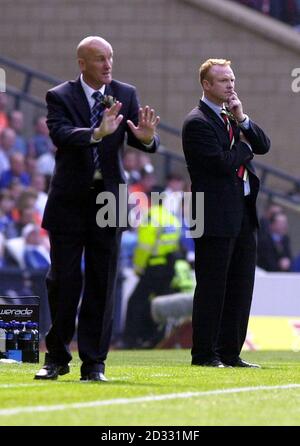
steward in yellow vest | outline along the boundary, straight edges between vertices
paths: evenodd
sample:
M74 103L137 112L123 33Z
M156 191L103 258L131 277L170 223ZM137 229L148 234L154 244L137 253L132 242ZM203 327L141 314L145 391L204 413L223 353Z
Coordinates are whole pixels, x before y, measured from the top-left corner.
M172 293L171 283L174 273L174 264L180 248L181 226L180 221L162 205L155 205L150 208L147 216L138 229L138 240L133 259L134 268L140 279L128 302L126 321L124 335L124 346L128 348L147 348L155 346L163 336L163 332L152 319L151 314L151 298L157 295Z
M150 266L166 265L170 254L178 252L179 248L179 243L181 232L181 228L179 220L162 205L157 205L150 208L146 219L138 229L138 235L137 246L134 253L133 261L135 272L139 275L145 272L145 269Z

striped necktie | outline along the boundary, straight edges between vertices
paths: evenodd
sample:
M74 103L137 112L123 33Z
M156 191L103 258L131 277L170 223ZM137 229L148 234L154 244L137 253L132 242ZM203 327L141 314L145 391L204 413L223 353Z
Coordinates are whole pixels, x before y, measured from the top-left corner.
M90 120L91 126L92 128L96 128L100 123L102 117L102 113L104 109L103 104L102 106L101 101L103 97L102 93L99 91L95 91L92 95L93 99L94 97L95 102L91 110L91 116ZM93 150L93 154L95 170L99 169L100 167L100 162L99 158L98 147L94 145Z
M235 142L234 133L234 132L229 119L227 113L226 109L223 108L221 111L221 115L224 122L226 126L227 131L229 135L230 143L230 148L231 150ZM247 181L248 175L247 168L243 165L242 165L238 168L237 172L237 176L245 181Z

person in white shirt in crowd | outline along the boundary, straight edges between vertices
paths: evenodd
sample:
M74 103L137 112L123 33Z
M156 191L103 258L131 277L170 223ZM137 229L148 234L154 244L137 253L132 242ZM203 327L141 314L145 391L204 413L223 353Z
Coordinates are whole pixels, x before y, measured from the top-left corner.
M12 153L13 153L15 145L16 139L16 134L14 130L10 128L6 128L1 132L0 137L0 176L5 171L10 169L10 162L9 158Z

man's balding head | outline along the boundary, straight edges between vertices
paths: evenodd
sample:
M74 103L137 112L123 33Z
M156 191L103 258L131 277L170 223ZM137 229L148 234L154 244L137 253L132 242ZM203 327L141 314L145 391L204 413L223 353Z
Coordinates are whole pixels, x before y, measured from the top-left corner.
M113 49L109 42L98 36L88 36L79 43L77 47L77 55L79 66L83 76L84 81L93 88L98 90L104 84L110 84L112 77Z
M80 58L84 58L89 55L89 50L94 47L105 47L109 48L112 53L112 48L109 42L108 42L104 39L98 36L88 36L80 41L77 47L77 55L78 59Z

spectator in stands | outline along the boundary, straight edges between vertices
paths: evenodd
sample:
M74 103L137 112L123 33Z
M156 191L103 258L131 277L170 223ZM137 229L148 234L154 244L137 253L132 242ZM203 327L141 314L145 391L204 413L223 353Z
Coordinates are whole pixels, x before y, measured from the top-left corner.
M23 154L19 152L15 152L10 155L10 169L4 171L0 178L0 188L9 188L13 180L17 180L24 186L29 186L30 182L30 178L28 173L26 172L25 159Z
M189 237L190 225L190 209L191 203L189 199L185 199L183 202L183 213L181 217L182 221L181 238L180 242L183 254L185 252L185 258L190 265L192 269L194 269L195 255L195 246L193 238ZM187 192L191 190L190 184L186 186Z
M47 187L45 174L43 175L39 173L35 173L32 177L31 181L31 185L33 189L37 192L37 197L34 206L37 211L40 215L42 217L45 207L47 199L47 193L45 192Z
M8 101L7 96L4 92L0 92L0 135L2 131L2 130L8 127L7 105Z
M54 153L55 147L52 154L50 152L40 156L37 160L36 170L40 173L50 178L52 178L51 177L54 171L55 163L55 161Z
M291 270L292 256L290 246L290 240L288 234L288 220L286 215L282 213L275 213L270 219L269 228L269 232L261 234L258 239L258 252L257 265L267 271L276 271L287 272Z
M236 2L244 5L252 9L262 12L266 14L269 14L269 0L235 0Z
M283 208L279 205L275 203L271 202L267 202L264 211L263 215L260 220L260 228L259 232L260 234L269 232L269 227L270 221L274 215L279 213L283 213Z
M150 204L149 199L150 194L157 183L157 179L154 173L146 170L141 170L141 177L140 181L129 186L129 193L131 198L138 206L138 212L135 212L135 205L130 204L130 210L129 217L131 225L136 228L141 220L144 218L142 214L147 212ZM137 195L130 195L135 194Z
M0 135L0 176L1 176L3 172L10 169L10 162L9 158L14 151L16 138L16 134L14 130L10 128L5 128Z
M166 187L164 190L164 204L165 208L181 219L182 216L183 193L185 189L185 181L182 175L177 173L172 173L167 176L166 181Z
M2 189L0 192L0 233L6 238L12 238L16 236L16 230L13 223L12 214L12 210L14 206L14 201L10 191L6 189Z
M286 1L282 0L234 0L237 2L249 7L273 18L287 23L292 26L297 26L299 23L299 17L300 5L299 0L290 0Z
M38 196L38 192L32 187L28 187L23 189L16 201L16 206L12 212L13 219L18 226L22 218L21 218L23 210L27 209L26 214L29 214L29 209L31 210L32 214L31 220L27 222L29 223L31 222L40 225L41 223L41 216L36 209L36 204ZM21 222L21 228L25 225Z
M300 30L300 0L295 0L296 13L294 17L294 26L296 31L299 32Z
M49 179L48 184L50 181L52 173L53 175L55 163L54 152L55 148L53 148L53 152L51 154L50 152L40 156L37 161L37 164L36 168L37 172L38 172L44 175Z
M14 201L17 202L17 201L23 192L25 188L18 179L13 179L11 182L9 189Z
M146 168L141 171L141 177L140 181L133 184L129 187L129 189L130 193L135 192L142 192L147 195L148 194L153 190L153 188L157 183L157 179L153 171L149 172Z
M27 156L25 160L26 170L32 180L32 178L36 173L38 173L37 164L37 159Z
M36 224L35 213L34 207L29 205L19 210L19 218L17 222L15 222L16 235L17 237L21 237L23 228L28 224Z
M122 235L120 254L120 269L127 268L133 268L133 261L134 253L137 243L137 231L132 228L126 230Z
M52 150L40 156L36 161L36 171L46 176L48 180L48 185L49 183L52 175L54 171L55 163L55 157L56 147L52 146Z
M50 263L50 259L49 250L46 248L41 235L39 226L32 224L27 224L22 231L22 236L25 242L24 249L24 261L25 267L33 269L48 269Z
M154 173L154 169L155 170L150 157L148 154L143 153L139 153L138 156L138 168L140 172Z
M34 124L35 128L35 133L29 141L29 147L28 152L31 157L39 158L41 156L48 153L52 153L53 149L53 144L49 136L49 131L47 125L45 116L41 116L36 119Z
M4 267L6 262L5 261L5 238L0 228L0 269ZM1 221L0 224L1 226Z
M33 206L33 199L31 189L22 191L21 199L19 199L19 209L13 209L12 213L14 220L11 235L7 241L6 245L8 256L7 256L10 262L13 260L20 268L25 268L24 249L24 233L23 231L26 226L31 225L28 227L38 227L45 247L49 246L48 238L44 230L40 230L41 219L37 214Z
M186 223L183 219L183 224L182 226L180 243L181 245L182 251L185 255L186 262L187 261L190 265L192 269L194 269L195 255L195 248L193 240L191 237L187 237L187 231L189 231L189 225L188 227Z
M126 178L129 185L132 184L139 182L139 181L141 177L139 170L139 166L138 159L139 154L135 151L130 149L125 152L123 159L123 163L125 171Z
M22 153L26 158L28 148L27 147L27 142L23 134L24 130L24 115L22 111L18 110L13 110L9 115L9 127L13 129L15 131L16 135L16 139L15 143L14 148L16 151Z
M123 232L121 241L119 263L115 294L115 306L114 310L112 336L111 343L114 348L122 347L123 343L122 339L123 325L124 303L126 304L127 300L124 302L124 291L125 287L124 282L129 280L131 285L132 280L128 279L129 276L135 278L133 271L133 258L134 252L137 242L137 232L132 228L130 228Z

